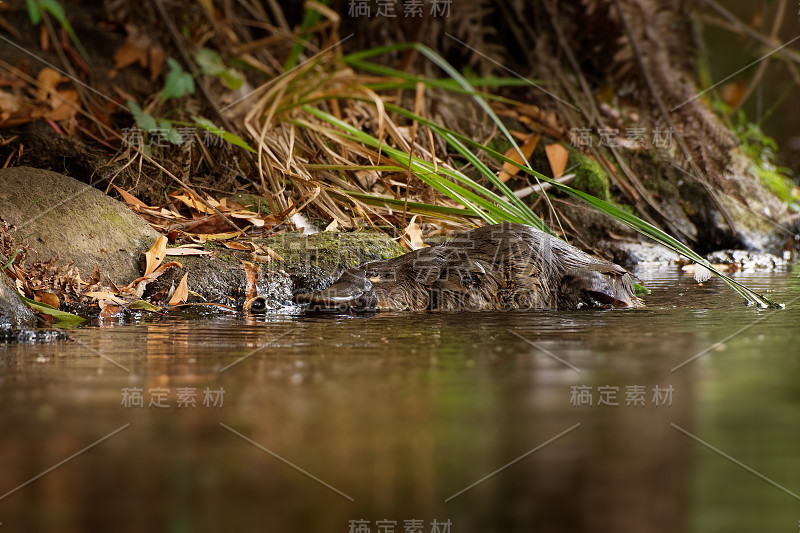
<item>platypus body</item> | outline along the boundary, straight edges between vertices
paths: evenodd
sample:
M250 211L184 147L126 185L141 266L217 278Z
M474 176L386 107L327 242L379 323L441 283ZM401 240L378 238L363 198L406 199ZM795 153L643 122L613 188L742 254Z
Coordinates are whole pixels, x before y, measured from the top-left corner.
M626 270L612 263L589 255L559 239L526 225L504 223L482 227L459 235L446 243L414 251L393 259L372 261L344 272L328 289L295 295L295 302L309 304L310 308L365 311L374 310L437 310L442 311L571 308L628 308L641 306L643 302L635 296L633 278Z

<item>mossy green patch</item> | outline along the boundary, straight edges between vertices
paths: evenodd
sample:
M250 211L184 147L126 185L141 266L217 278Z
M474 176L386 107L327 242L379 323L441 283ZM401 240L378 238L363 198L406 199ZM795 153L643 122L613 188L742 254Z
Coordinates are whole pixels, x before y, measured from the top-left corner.
M249 210L262 215L268 215L272 213L269 207L269 201L264 197L259 195L243 193L237 193L229 197L229 199L242 205Z
M575 167L573 171L575 175L572 185L574 188L592 195L606 201L610 201L610 181L608 175L601 166L597 162L585 155L577 151L571 151L569 157L569 165Z
M329 232L323 232L310 236L295 234L290 234L264 239L263 242L269 246L284 259L287 265L295 265L308 264L320 267L324 269L351 268L367 260L382 259L388 259L400 255L406 251L403 247L383 234L372 232L339 233Z
M734 130L741 143L740 150L750 159L753 171L769 191L786 203L795 211L800 211L800 192L791 177L791 170L787 168L778 166L777 161L778 146L774 139L764 134L759 125L748 121L744 113L740 109L735 118Z
M753 162L753 170L767 189L784 202L794 207L795 211L799 209L797 207L800 200L800 193L791 179L781 173L779 169L763 162Z

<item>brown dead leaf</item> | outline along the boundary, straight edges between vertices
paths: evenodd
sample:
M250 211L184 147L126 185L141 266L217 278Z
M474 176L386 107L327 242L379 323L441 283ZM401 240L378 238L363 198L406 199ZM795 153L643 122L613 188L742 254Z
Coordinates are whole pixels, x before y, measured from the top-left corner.
M122 307L120 306L110 304L100 303L99 305L101 309L100 316L101 319L106 319L114 317L118 315L122 312Z
M546 145L545 150L553 174L554 180L562 176L566 167L569 156L568 150L558 143Z
M143 202L134 196L115 185L113 186L117 191L126 203L130 205L135 206L152 209Z
M0 128L5 128L12 127L30 122L38 118L47 111L20 98L13 94L4 91L0 91Z
M136 26L130 25L126 25L127 36L126 41L114 54L114 62L115 66L111 73L113 79L120 70L137 62L143 68L149 68L151 81L156 80L162 71L165 58L165 53L163 49L152 37L141 31Z
M171 248L167 248L166 253L167 256L190 256L209 255L213 255L213 251L201 249L196 247L196 245L185 245L177 247Z
M125 43L115 52L114 59L115 69L120 70L134 63L138 62L142 67L146 67L148 63L148 53L146 49L141 48L134 43L129 35Z
M52 103L53 109L43 115L43 118L58 122L67 120L74 117L78 113L79 99L78 91L70 90L63 90L53 94Z
M273 259L267 255L261 255L255 252L252 252L248 255L251 262L262 264L271 263Z
M146 259L146 263L145 276L146 276L154 272L164 259L166 255L167 238L161 234L149 251L145 253Z
M520 148L520 150L525 157L525 161L521 161L520 154L512 147L506 151L505 156L514 161L520 164L526 164L530 158L538 143L541 135L535 134L531 134ZM511 163L505 162L503 165L503 170L499 173L498 178L503 182L507 181L518 173L519 169Z
M268 246L263 246L264 251L273 259L280 262L285 262L284 258L281 256L271 248Z
M260 266L248 261L241 261L243 265L246 278L245 298L249 300L257 296L258 292L257 287L260 270Z
M404 245L409 246L411 250L415 250L427 247L428 245L421 240L422 232L420 225L416 221L417 216L415 215L407 226L404 231Z
M37 94L39 99L43 101L50 99L50 103L51 107L55 108L57 103L51 96L53 93L58 92L56 89L59 84L68 79L56 70L49 67L44 67L39 72L37 76L38 85Z
M104 302L108 303L109 302L119 305L125 305L128 303L123 299L118 297L112 293L108 291L93 291L82 294L84 296L95 299L99 303Z
M236 241L229 241L221 243L226 247L230 249L245 251L252 251L253 247L252 243L243 243Z
M150 48L149 55L150 77L150 81L155 81L161 74L166 55L164 49L159 46L154 46Z
M217 233L207 234L203 233L191 235L192 240L202 244L209 241L226 240L234 238L240 235L240 232L227 232L223 233Z
M188 289L187 285L188 271L181 279L178 285L168 303L170 305L177 305L186 302L188 295Z
M156 279L170 268L184 268L180 262L175 261L162 264L154 271L141 277L136 279L119 291L121 292L133 291L139 298L143 294L144 288L148 284Z
M230 217L234 218L247 220L251 224L256 227L263 227L265 223L264 219L252 212L246 211L232 211L227 213Z
M182 203L188 207L203 214L211 214L215 213L214 210L207 206L199 197L188 191L184 190L180 190L169 194L170 197ZM215 202L209 201L207 200L210 205L214 205Z
M98 264L95 264L93 272L91 276L85 283L87 287L92 287L100 282L101 276L100 270Z
M268 246L264 245L260 245L252 241L253 248L255 253L262 256L267 255L271 259L281 262L285 262L284 258Z
M43 303L55 308L55 309L59 309L60 305L60 301L57 295L49 292L42 292L39 296L39 300Z

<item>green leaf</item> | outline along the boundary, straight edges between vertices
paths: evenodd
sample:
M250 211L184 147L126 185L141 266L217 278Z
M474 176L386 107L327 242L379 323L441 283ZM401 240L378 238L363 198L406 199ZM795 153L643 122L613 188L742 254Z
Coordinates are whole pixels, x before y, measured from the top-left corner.
M52 15L63 28L69 25L64 9L58 2L57 0L36 0L40 9L43 9Z
M201 48L195 55L195 60L200 67L203 73L218 77L223 81L228 88L235 90L239 89L243 84L244 80L241 74L235 69L227 67L219 54L215 51L208 48Z
M88 54L78 39L73 29L66 16L66 14L61 4L56 0L36 0L39 8L45 10L53 16L64 30L65 30L83 58L84 60L89 61ZM30 13L30 4L29 6L29 15ZM41 18L41 13L39 15Z
M142 299L131 302L127 307L128 309L135 310L156 311L160 311L161 308L150 303Z
M22 248L17 248L14 252L10 259L0 268L0 274L13 263L18 254L22 252Z
M232 68L228 68L218 74L218 76L225 84L229 89L233 90L237 90L241 88L244 82L243 76L236 70Z
M215 50L203 47L195 53L194 58L198 65L205 74L213 75L217 75L218 73L226 68L220 55Z
M309 4L304 13L298 37L295 41L291 51L284 66L284 71L287 71L295 67L300 55L305 47L305 40L308 35L308 31L320 21L321 13L314 9L313 4ZM332 0L319 0L320 4L328 6L332 3Z
M238 146L255 154L257 152L238 136L221 128L217 127L214 123L207 119L202 117L197 116L193 118L196 125L216 135L221 136L223 140L232 144Z
M174 58L167 58L167 62L170 70L166 78L164 88L161 94L161 102L165 101L171 98L180 98L188 94L194 94L195 88L193 78L189 73L185 72L179 63Z
M41 22L42 16L41 11L38 4L35 0L26 0L26 3L30 21L33 25L37 25Z
M134 100L127 100L127 104L130 111L133 116L138 127L145 132L157 129L158 125L156 119L142 110Z
M166 138L171 143L176 145L180 145L184 142L174 125L173 121L167 119L161 118L157 119L158 127L162 134L162 138Z
M61 311L49 305L29 299L23 296L20 296L21 300L31 309L42 314L49 315L59 320L55 327L67 328L75 326L85 321L85 319L71 313Z
M647 295L651 293L651 292L645 285L641 284L635 280L633 282L635 294L637 296Z

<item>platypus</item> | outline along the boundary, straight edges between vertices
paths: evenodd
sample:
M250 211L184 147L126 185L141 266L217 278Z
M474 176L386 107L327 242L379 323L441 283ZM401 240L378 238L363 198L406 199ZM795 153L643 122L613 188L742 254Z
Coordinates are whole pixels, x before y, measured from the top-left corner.
M456 236L446 243L414 251L393 259L373 261L345 271L328 289L296 294L294 300L316 309L332 309L361 311L382 310L440 311L575 308L630 308L644 305L635 294L633 278L626 270L615 264L592 256L555 237L526 225L510 223L482 227Z

